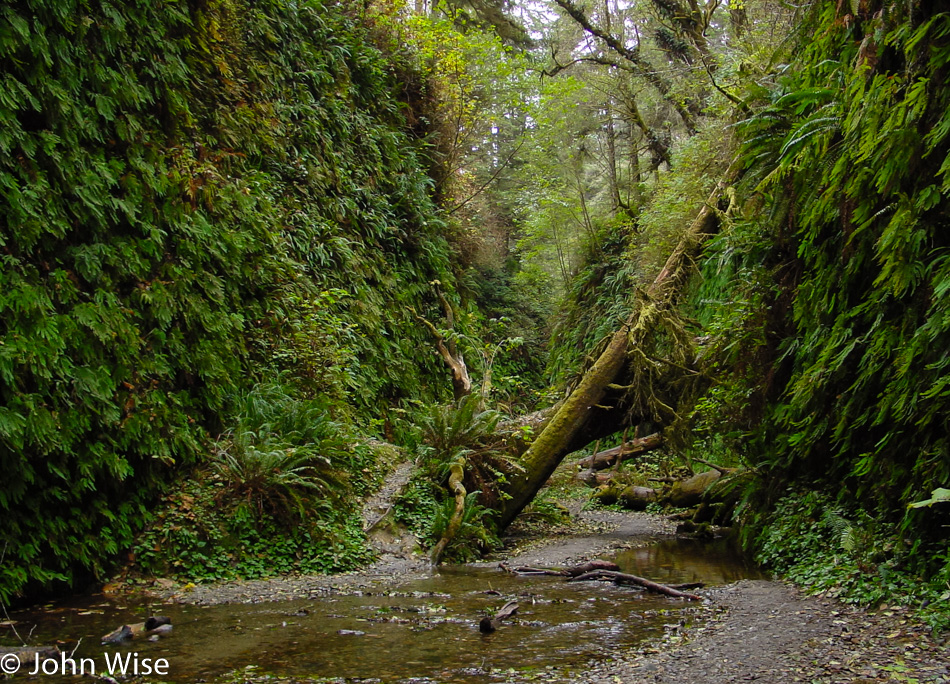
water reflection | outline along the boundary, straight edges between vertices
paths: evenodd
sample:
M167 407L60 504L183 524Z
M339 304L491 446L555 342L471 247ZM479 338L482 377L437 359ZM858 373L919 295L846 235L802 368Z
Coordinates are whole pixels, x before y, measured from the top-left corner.
M137 621L150 612L170 615L175 626L174 636L156 643L135 642L118 650L135 651L143 658L167 658L170 664L169 682L209 681L252 664L262 672L291 677L378 678L387 683L427 677L440 682L497 682L487 671L579 664L659 634L671 618L665 611L682 609L684 603L603 582L568 583L557 577L518 577L483 567L450 567L426 579L383 585L361 592L315 595L312 599L252 605L193 606L183 605L127 605L101 600L78 600L43 611L21 612L15 616L23 633L35 625L32 643L59 643L68 651L80 637L84 640L75 657L93 658L101 664L106 647L99 646L99 637L121 624ZM666 583L699 581L717 585L758 574L720 542L705 543L676 540L620 553L616 560L623 570ZM481 635L476 628L479 618L498 609L511 596L520 602L520 612L493 635Z
M663 584L673 584L693 582L701 582L711 585L727 584L746 578L759 578L763 576L754 564L740 553L734 541L728 538L724 538L708 541L691 539L673 538L646 547L622 551L614 559L624 572L645 577Z

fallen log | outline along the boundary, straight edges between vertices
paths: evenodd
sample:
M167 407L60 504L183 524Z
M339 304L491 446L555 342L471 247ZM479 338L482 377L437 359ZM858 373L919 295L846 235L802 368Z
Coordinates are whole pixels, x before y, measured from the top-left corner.
M599 472L592 470L584 470L577 473L576 478L591 488L596 488L603 485L609 485L617 473L612 471L608 472Z
M641 438L636 438L613 448L597 452L592 455L576 461L573 465L579 469L587 469L593 471L604 470L617 463L656 449L663 445L662 433L654 433Z
M670 588L683 591L689 589L696 589L705 587L705 582L691 582L689 583L676 584L670 585L666 585Z
M669 501L674 507L687 508L698 505L702 500L704 494L709 487L722 476L719 470L710 470L693 476L686 480L682 480L673 484L669 494Z
M568 579L568 581L580 581L609 579L619 584L631 584L640 586L652 592L664 594L672 597L690 600L701 601L702 597L689 593L630 574L606 570L597 570Z
M540 568L536 568L529 566L519 566L512 568L506 567L501 568L513 574L524 575L562 576L567 576L560 570L556 570Z
M550 576L573 577L598 570L610 570L619 571L619 567L613 562L597 559L578 565L563 569L537 568L529 566L523 566L509 567L506 563L502 563L498 566L507 572L522 575L541 575Z
M599 570L608 571L619 571L619 566L612 562L598 559L594 559L583 564L571 567L564 570L565 575L569 577L575 577Z
M516 613L519 606L516 601L508 601L492 618L486 617L482 618L479 624L479 629L481 633L491 633L497 630L502 621L510 617Z
M630 485L620 492L618 499L625 509L642 511L647 509L648 505L657 501L657 493L654 489L640 486Z

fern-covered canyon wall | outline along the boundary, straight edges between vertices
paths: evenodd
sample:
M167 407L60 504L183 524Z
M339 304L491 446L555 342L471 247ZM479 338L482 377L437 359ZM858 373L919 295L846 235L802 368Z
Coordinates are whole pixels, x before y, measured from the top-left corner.
M366 424L392 403L445 393L445 372L410 309L440 311L429 282L436 280L453 297L450 252L432 201L419 112L409 110L410 91L426 87L410 52L382 54L375 45L393 42L356 4L271 1L68 2L33 0L0 8L0 198L0 453L3 556L0 597L54 581L74 582L100 573L131 541L150 505L171 477L207 457L210 440L228 427L226 417L253 384L278 380L346 420Z
M392 518L451 559L469 559L498 543L499 530L531 499L568 451L604 441L660 435L663 446L626 474L646 485L709 463L723 473L729 511L762 562L805 583L866 605L901 595L906 603L947 605L950 468L949 301L950 15L931 1L687 3L671 0L596 3L550 0L544 12L504 13L518 4L211 0L135 2L29 0L0 8L0 433L1 599L107 577L116 566L192 581L351 569L371 556L354 509L397 458L417 466ZM465 354L473 395L456 398L436 345ZM537 438L558 406L574 406L571 435ZM605 349L612 351L608 372L596 364ZM948 625L945 608L931 622Z
M707 417L731 416L732 437L763 476L763 501L780 502L771 527L760 540L764 558L785 569L827 554L828 544L840 554L837 570L818 575L817 582L846 587L856 600L875 601L898 589L916 591L913 581L894 579L896 567L918 573L938 587L950 576L947 540L948 509L946 503L907 509L950 483L948 326L950 179L950 15L933 3L861 2L848 7L817 3L802 20L797 60L755 114L740 125L748 173L742 185L751 209L719 240L706 269L705 298L730 302L713 317L718 355L731 379L708 395Z
M948 395L947 223L950 212L950 89L950 15L934 2L809 3L794 14L789 37L740 65L747 75L730 74L734 111L715 120L706 110L706 129L675 134L669 167L631 217L592 249L574 279L567 312L553 341L552 358L567 368L580 348L590 354L638 295L629 293L659 268L656 258L703 205L708 189L734 159L735 181L718 203L718 235L707 245L678 314L627 360L627 402L638 393L663 402L647 429L664 426L672 454L748 469L744 480L736 479L737 519L761 561L805 584L868 605L895 598L929 608L932 624L946 626L950 461ZM719 51L722 66L734 62L742 38L731 37ZM747 3L749 30L754 30L753 12L769 10L770 3Z

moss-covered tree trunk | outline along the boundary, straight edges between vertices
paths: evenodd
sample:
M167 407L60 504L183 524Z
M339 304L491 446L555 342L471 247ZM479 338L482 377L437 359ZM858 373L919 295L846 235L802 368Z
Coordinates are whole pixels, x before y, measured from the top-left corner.
M464 474L464 464L460 460L450 465L449 488L455 499L455 508L441 539L432 549L430 553L430 562L433 566L438 565L445 550L457 534L463 521L467 492L463 484Z
M591 430L591 420L616 419L616 412L601 406L610 386L620 379L626 364L628 350L635 348L650 334L659 318L673 306L692 272L694 262L705 239L718 229L718 213L716 208L734 174L730 171L714 190L673 251L662 269L621 328L613 334L608 345L571 394L560 406L522 457L522 472L512 477L504 490L507 495L500 512L499 525L503 530L535 496L567 454L584 446L578 438L582 434L612 433L622 426L618 423Z

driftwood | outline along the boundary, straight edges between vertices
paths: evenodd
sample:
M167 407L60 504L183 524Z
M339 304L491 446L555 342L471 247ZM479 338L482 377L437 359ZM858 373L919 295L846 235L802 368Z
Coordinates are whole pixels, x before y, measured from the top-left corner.
M519 606L516 601L508 601L492 618L484 617L479 624L479 629L481 633L492 633L499 627L502 621L510 617L516 613Z
M612 562L596 559L586 563L569 568L561 569L537 568L529 566L522 566L510 567L504 563L499 565L500 568L510 573L522 575L538 575L568 577L569 578L574 577L599 570L619 570L619 566Z
M673 597L698 601L703 600L700 596L681 591L672 587L664 585L630 574L606 570L596 570L569 579L568 581L579 581L609 579L619 584L633 584L644 588L651 592L664 594Z
M607 450L599 451L574 463L575 467L579 469L588 469L592 471L604 470L634 456L654 450L663 445L662 433L654 433L644 437L626 441L620 445Z

